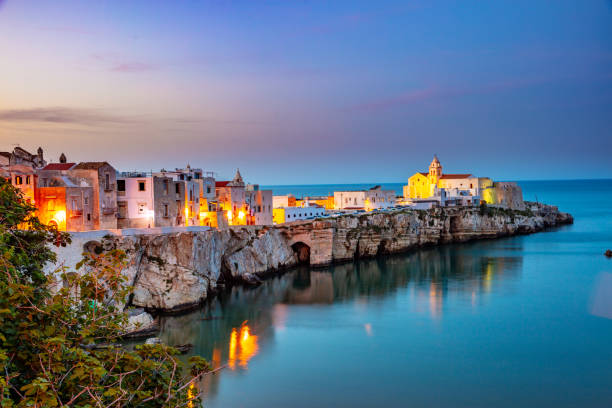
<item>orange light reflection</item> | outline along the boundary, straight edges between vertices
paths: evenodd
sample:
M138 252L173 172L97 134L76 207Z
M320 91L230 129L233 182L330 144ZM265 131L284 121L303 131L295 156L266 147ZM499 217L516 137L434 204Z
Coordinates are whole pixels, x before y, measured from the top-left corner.
M258 336L251 334L251 328L245 323L239 328L240 332L235 328L233 328L230 336L229 351L229 356L228 367L233 370L235 369L237 364L241 368L246 369L248 365L248 361L258 353Z

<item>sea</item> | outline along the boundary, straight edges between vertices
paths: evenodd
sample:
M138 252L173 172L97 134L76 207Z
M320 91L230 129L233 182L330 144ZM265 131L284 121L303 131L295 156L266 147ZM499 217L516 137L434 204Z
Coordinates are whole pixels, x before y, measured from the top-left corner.
M604 256L605 249L612 249L612 180L519 181L525 199L552 204L573 215L575 223L530 235L442 246L318 269L302 267L268 279L257 288L234 287L221 293L198 310L185 315L162 317L162 339L171 345L193 343L192 354L204 355L218 371L197 383L207 407L612 407L612 260ZM326 195L334 191L372 187L368 185L269 186L275 194ZM401 184L382 184L383 188L394 189L401 195Z

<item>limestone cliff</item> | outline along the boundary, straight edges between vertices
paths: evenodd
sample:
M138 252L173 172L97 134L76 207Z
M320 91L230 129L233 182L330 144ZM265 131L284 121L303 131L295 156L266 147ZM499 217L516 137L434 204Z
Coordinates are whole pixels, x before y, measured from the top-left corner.
M260 276L305 262L314 267L358 258L405 251L423 246L536 232L549 227L573 222L569 214L559 212L555 207L527 202L527 210L521 211L487 207L479 208L446 208L427 210L405 210L392 212L351 215L265 227L259 226L234 227L223 230L191 231L154 235L114 236L108 235L98 241L88 242L85 249L98 245L106 249L121 248L128 254L129 266L125 272L134 287L132 305L160 311L176 311L195 306L221 283L243 280L256 274ZM79 252L84 248L73 248Z

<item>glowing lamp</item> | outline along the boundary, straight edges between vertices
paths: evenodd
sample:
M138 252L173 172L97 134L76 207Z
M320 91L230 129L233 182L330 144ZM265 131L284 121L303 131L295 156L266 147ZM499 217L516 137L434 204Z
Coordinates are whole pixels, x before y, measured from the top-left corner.
M243 220L245 219L245 215L244 211L239 211L238 216L239 220Z
M53 218L58 224L62 223L66 221L66 212L63 210L61 210L56 212Z

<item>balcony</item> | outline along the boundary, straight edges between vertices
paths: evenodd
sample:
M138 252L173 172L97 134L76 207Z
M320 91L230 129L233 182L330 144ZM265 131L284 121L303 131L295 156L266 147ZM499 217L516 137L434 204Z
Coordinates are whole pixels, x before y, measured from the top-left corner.
M82 217L83 215L83 211L81 210L71 210L69 214L70 217L73 218Z
M105 215L111 215L116 213L117 212L117 208L103 208L102 210L102 214Z

